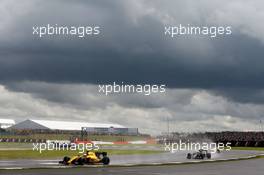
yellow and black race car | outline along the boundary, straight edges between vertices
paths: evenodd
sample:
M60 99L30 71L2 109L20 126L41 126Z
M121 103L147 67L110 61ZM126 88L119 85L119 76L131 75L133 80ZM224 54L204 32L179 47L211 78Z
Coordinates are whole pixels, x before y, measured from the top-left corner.
M81 156L80 155L74 156L70 158L70 157L65 156L62 161L58 162L61 164L66 165L93 165L100 164L107 165L111 162L110 161L109 157L107 157L107 152L99 152L87 151L86 154L85 154Z

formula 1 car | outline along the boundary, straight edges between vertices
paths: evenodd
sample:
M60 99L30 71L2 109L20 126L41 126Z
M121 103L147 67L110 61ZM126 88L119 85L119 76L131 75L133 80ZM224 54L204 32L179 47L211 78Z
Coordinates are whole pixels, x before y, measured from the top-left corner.
M191 154L192 153L188 153L187 155L187 159L205 159L203 158L211 159L211 153L206 150L200 149L199 151Z
M111 162L110 161L109 157L107 157L107 152L97 152L87 151L87 153L82 156L79 155L71 157L72 158L65 156L62 161L58 162L61 164L66 165L99 165L97 164L107 165Z

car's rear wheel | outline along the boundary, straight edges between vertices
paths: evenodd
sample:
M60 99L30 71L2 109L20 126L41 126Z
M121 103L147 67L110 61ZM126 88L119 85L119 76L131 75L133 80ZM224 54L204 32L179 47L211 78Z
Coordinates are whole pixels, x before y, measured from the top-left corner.
M211 159L211 153L207 153L206 155L208 159Z
M106 157L101 158L103 159L101 160L104 165L108 165L110 163L110 159L109 158L105 156Z

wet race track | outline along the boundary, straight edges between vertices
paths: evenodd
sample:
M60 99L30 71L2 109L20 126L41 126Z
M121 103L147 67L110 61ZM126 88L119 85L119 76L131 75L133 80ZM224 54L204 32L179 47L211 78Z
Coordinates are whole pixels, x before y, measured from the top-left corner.
M181 175L263 175L264 169L264 159L253 159L249 160L233 161L212 163L191 164L181 165L159 166L147 166L125 167L111 167L91 168L87 168L53 169L41 169L19 170L0 170L0 175L75 175L73 174L80 175L87 175L91 174L96 175L94 174L101 175L125 175L123 174L130 175L176 175L174 174Z
M111 161L109 166L67 166L59 165L58 163L62 158L51 159L31 160L20 159L12 160L0 160L0 175L70 175L76 174L81 175L95 174L102 175L162 175L206 175L263 175L264 169L264 159L255 159L223 162L214 162L212 161L221 160L233 159L263 154L264 152L256 151L243 151L233 150L228 152L226 151L219 153L212 154L212 158L203 160L189 160L186 158L187 152L182 151L174 153L166 152L162 153L139 155L109 155ZM162 150L161 147L151 145L145 146L136 145L120 146L112 146L104 146L103 149L146 150ZM181 164L184 163L197 163L199 164ZM199 163L200 162L207 162L205 163Z
M183 152L169 153L171 152L153 154L143 155L109 155L109 156L111 160L110 165L119 165L123 166L127 165L131 165L154 164L172 163L189 162L194 162L207 161L221 160L245 157L262 153L264 152L252 151L240 151L236 150L238 151L226 151L219 153L212 154L212 158L209 160L208 159L202 160L195 160L191 159L191 160L186 159L186 156L187 152ZM62 167L64 166L57 164L60 159L38 160L26 160L21 159L17 160L1 160L0 163L0 168L16 169L23 168L34 168L49 167L54 168L58 167Z

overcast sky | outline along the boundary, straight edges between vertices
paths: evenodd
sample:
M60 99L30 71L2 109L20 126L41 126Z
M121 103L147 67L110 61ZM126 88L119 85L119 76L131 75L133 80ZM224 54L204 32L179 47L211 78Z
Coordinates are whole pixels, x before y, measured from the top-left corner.
M133 0L91 1L87 0L67 1L52 0L42 1L35 0L22 2L18 0L0 0L0 118L11 118L19 121L30 118L39 119L47 119L118 123L130 127L139 127L140 131L155 134L166 131L166 121L170 121L170 129L176 131L207 131L230 130L260 130L259 121L264 118L264 22L264 2L260 0L245 1L241 0L202 0L198 1L192 0ZM84 26L97 25L101 27L100 36L84 38L57 36L38 38L32 34L32 26L49 24ZM222 36L214 39L204 36L181 37L172 39L164 36L164 26L178 24L208 26L232 26L232 36ZM158 94L147 96L140 94L115 94L108 97L98 93L98 84L110 83L114 81L132 84L136 83L167 84L167 90L165 94Z

